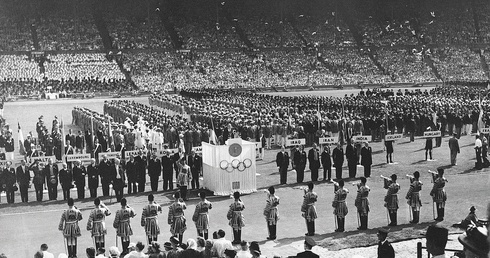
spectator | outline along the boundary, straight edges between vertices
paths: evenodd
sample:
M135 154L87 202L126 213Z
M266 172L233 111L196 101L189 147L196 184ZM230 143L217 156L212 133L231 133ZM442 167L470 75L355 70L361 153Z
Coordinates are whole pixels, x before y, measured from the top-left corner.
M54 258L54 255L52 253L48 252L48 245L46 244L42 244L40 248L43 253L43 257L46 258Z

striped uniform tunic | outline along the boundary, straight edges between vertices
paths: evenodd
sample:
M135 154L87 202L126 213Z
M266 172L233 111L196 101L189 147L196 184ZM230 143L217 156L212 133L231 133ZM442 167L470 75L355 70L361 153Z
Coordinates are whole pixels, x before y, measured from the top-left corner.
M391 211L395 211L399 208L398 201L398 191L400 190L400 186L398 183L394 183L390 180L384 179L389 182L385 182L385 188L387 189L387 193L384 199L386 208Z
M241 230L241 228L245 226L244 217L241 212L245 209L245 206L243 202L239 200L238 200L229 206L229 210L227 214L227 218L229 221L229 225L235 230Z
M279 199L280 198L275 195L270 195L269 193L269 197L266 201L266 206L264 209L264 215L269 226L270 225L276 225L278 220L279 220L279 216L277 207L279 204Z
M130 218L134 218L135 214L134 210L128 206L126 206L116 212L116 215L113 223L113 227L116 229L117 235L117 236L122 237L128 237L134 234L133 233L130 223Z
M362 216L367 216L370 210L368 197L369 195L370 189L369 187L365 185L361 185L358 189L357 194L355 201L355 206L357 207L358 213Z
M196 225L197 230L208 230L209 228L209 216L208 211L213 208L212 207L212 203L207 200L206 200L199 202L196 206L194 214L192 218Z
M79 221L82 220L82 215L80 211L76 208L74 207L70 207L69 209L63 212L61 218L58 229L63 232L63 235L68 238L71 237L73 238L82 236L81 235L80 228L78 224Z
M444 207L447 197L446 193L444 189L446 181L447 180L443 177L437 177L434 181L432 190L431 191L430 195L433 197L433 201L439 205L442 209Z
M333 214L340 218L345 218L345 217L348 213L348 208L345 202L348 193L349 193L348 189L342 188L341 188L335 192L335 196L332 205L335 208Z
M411 184L408 192L407 193L406 197L408 205L413 209L417 211L419 211L422 205L420 197L420 192L422 189L422 182L418 181L419 180L414 180Z
M158 223L157 216L158 218L158 212L162 212L162 209L160 205L156 203L153 203L146 205L143 209L141 220L141 226L145 228L146 235L151 237L155 237L159 235L160 233L160 229Z
M101 206L99 204L99 206L92 210L89 217L87 224L87 231L91 231L92 237L98 237L103 236L107 234L107 232L105 224L105 217L110 215L111 213L109 209Z
M187 228L186 227L186 219L184 216L184 210L186 209L186 205L180 198L178 201L169 206L168 221L169 226L170 224L170 232L174 235L179 234L183 234Z
M303 212L302 216L308 221L312 221L316 219L317 218L317 214L315 205L314 205L318 198L317 194L314 192L306 192L304 196L304 200L302 205L301 207L301 211Z

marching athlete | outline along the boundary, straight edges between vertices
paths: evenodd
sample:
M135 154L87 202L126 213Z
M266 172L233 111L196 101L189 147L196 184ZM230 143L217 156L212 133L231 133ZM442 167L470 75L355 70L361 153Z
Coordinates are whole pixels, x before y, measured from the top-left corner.
M61 218L58 229L63 232L63 236L65 237L68 251L68 257L71 258L77 257L77 238L81 236L80 228L78 222L82 220L82 215L80 211L74 205L74 201L72 198L68 198L68 209L63 212Z
M304 189L304 198L303 203L301 207L302 216L304 217L307 225L307 231L308 231L305 235L309 236L313 236L315 233L315 220L317 217L316 209L315 207L315 203L318 199L318 195L314 192L313 191L314 186L312 182L311 182L309 183L308 184L308 189Z
M396 226L397 224L397 211L399 207L398 202L398 192L400 189L400 185L396 182L397 178L397 174L392 174L391 179L386 177L381 176L384 180L384 188L387 189L387 193L384 199L385 203L384 205L387 209L389 213L390 221L389 225L387 226Z
M430 194L433 198L433 201L436 205L437 213L437 218L434 219L437 221L444 221L445 204L447 197L445 190L444 191L445 184L447 181L445 177L444 179L444 169L440 168L437 169L437 174L434 172L428 171L432 173L433 177L433 187L430 193Z
M357 211L359 215L360 225L360 227L358 227L358 230L367 230L368 226L368 215L370 210L368 196L369 196L370 188L366 185L367 179L364 177L360 177L361 182L357 185L358 187L357 195L355 201L355 206L357 207Z
M199 196L200 196L201 200L196 206L192 219L195 222L198 233L198 236L204 237L205 241L206 240L208 239L209 219L209 210L212 209L212 204L206 198L206 193L204 192L200 192Z
M336 217L338 227L336 228L335 232L344 232L345 230L345 217L348 213L348 208L345 202L348 193L349 193L348 189L344 188L344 182L341 178L335 185L336 188L338 184L338 188L335 192L335 195L334 200L332 203L332 207L334 208L334 212L333 213Z
M120 202L121 204L121 209L116 212L115 219L112 226L116 229L117 237L118 235L121 239L123 254L128 254L128 248L130 241L130 237L133 233L130 223L130 219L136 216L134 209L127 205L127 201L126 198L122 198Z
M268 190L268 197L266 201L266 206L264 210L264 215L266 219L267 224L269 233L269 237L266 238L269 240L275 240L277 237L276 232L277 234L277 222L279 219L278 211L277 207L279 204L279 197L275 195L275 190L273 186L271 186Z
M107 232L105 225L105 217L110 215L111 213L107 206L101 202L99 198L97 198L93 201L96 207L91 211L87 224L87 230L92 232L91 233L94 240L96 249L105 247L105 236Z
M161 206L155 202L154 203L154 198L153 194L149 194L148 197L149 204L144 207L143 210L141 220L141 226L145 228L146 236L147 236L148 244L151 244L152 241L157 241L158 236L160 233L160 229L158 223L157 216L158 218L158 212L162 212Z
M168 219L168 223L170 226L170 231L172 235L179 238L179 243L182 244L183 235L186 229L187 229L186 224L186 219L184 216L184 211L186 208L186 204L181 197L179 192L174 193L175 202L169 206Z
M234 192L233 196L235 201L230 205L229 210L227 214L227 218L229 221L229 225L232 227L234 236L234 240L232 243L235 245L240 244L241 240L241 229L245 226L244 219L242 212L245 208L245 207L244 203L240 200L240 193L238 192Z
M419 194L422 188L423 183L419 180L420 174L417 170L413 173L413 177L407 176L410 177L411 184L406 196L407 202L410 208L412 209L413 219L413 220L409 222L412 224L416 224L419 222L420 214L420 209L422 205L420 198L420 194Z

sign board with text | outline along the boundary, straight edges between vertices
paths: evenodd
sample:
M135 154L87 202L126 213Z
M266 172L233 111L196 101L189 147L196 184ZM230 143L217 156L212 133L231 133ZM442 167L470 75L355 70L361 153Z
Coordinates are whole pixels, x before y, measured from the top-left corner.
M372 140L372 136L368 135L363 136L361 135L356 135L358 136L353 136L352 138L354 142L371 142Z
M197 147L192 147L192 150L197 154L203 153L202 152L202 146L195 146Z
M162 149L157 151L156 154L157 157L161 157L164 156L165 151L166 152L170 152L170 155L172 155L179 152L179 149L177 148L173 148L175 149Z
M442 133L441 135L441 131L427 131L425 132L424 133L424 137L441 137Z
M334 144L338 142L338 139L335 137L325 137L323 138L319 138L319 144Z
M490 128L481 128L480 130L480 134L481 133L487 134L490 133Z
M306 140L304 138L302 139L288 139L286 142L286 146L293 146L304 145L306 144Z
M121 153L119 152L102 152L98 154L99 161L100 160L102 160L103 155L106 155L108 159L115 159L119 154L119 157Z
M39 160L39 162L47 163L50 158L53 162L57 159L56 158L55 156L42 156L40 157L31 157L30 159L31 163L37 161L35 160Z
M89 154L73 154L71 155L67 155L65 156L66 162L73 162L77 160L84 161L90 161L91 159L91 155Z
M0 167L5 167L7 163L8 162L10 161L11 163L11 167L14 167L14 160L4 160L0 160Z
M385 137L385 141L393 141L402 139L402 136L404 135L400 134L389 134L391 135L386 135Z

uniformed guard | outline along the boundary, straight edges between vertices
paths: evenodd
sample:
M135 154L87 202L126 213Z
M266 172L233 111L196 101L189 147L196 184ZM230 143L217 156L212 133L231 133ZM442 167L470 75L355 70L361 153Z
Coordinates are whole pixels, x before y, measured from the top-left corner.
M232 228L233 229L234 239L232 243L235 245L240 244L241 240L241 229L245 226L244 219L242 212L245 208L245 207L244 203L240 200L240 193L238 192L234 192L233 197L234 195L234 203L233 203L229 206L229 210L227 214L227 219L229 220L229 224Z
M80 211L74 206L74 201L72 198L68 198L68 209L62 213L61 218L58 229L63 232L63 236L65 237L68 251L68 257L71 258L77 257L77 237L80 237L81 235L80 229L78 223L82 219L82 215Z
M264 215L266 219L267 224L269 233L268 240L275 240L277 237L276 232L277 234L277 221L279 220L279 216L277 207L279 203L280 198L279 197L275 195L275 190L273 186L272 186L267 190L268 196L266 202L266 206L264 210Z
M445 177L444 179L444 169L440 168L437 169L437 174L434 172L430 171L428 171L432 173L433 179L433 187L430 193L430 194L433 198L433 202L435 203L437 211L437 218L434 219L437 221L444 221L445 204L447 197L445 190L444 191L445 184L447 181Z
M181 197L179 192L174 193L175 202L169 206L168 219L168 223L170 226L170 231L172 235L179 238L179 243L182 244L183 235L186 229L187 229L186 224L186 220L184 216L184 211L186 208L186 204Z
M348 189L344 188L344 182L342 179L335 183L335 186L339 188L335 191L334 201L332 203L332 207L334 208L334 212L332 213L336 216L337 226L335 232L344 232L345 230L345 217L348 213L348 208L345 202L348 193L349 193Z
M385 204L384 205L387 209L389 214L390 220L390 222L388 226L396 226L397 224L397 211L399 207L398 202L398 192L400 189L400 185L396 182L397 178L397 174L392 174L391 179L386 177L381 176L384 180L384 188L387 189L387 193L384 199Z
M134 209L127 205L127 200L123 197L120 202L121 204L121 209L117 211L114 219L113 226L116 229L117 237L118 235L121 239L123 254L128 254L128 248L130 241L130 237L133 233L130 223L130 219L136 216Z
M407 175L410 179L411 184L406 196L407 202L412 211L413 216L413 220L409 222L412 224L416 224L419 222L420 214L420 209L422 205L419 192L421 191L423 183L419 180L420 174L417 170L413 174L413 176Z
M153 194L149 194L148 197L149 204L143 207L143 210L141 220L141 226L145 228L146 235L148 240L148 245L153 241L157 241L158 236L160 233L160 229L158 223L157 216L158 218L158 212L162 212L161 206L155 202L154 203L154 198Z
M369 196L370 188L366 185L367 179L364 177L360 177L361 182L357 185L358 187L357 195L355 201L355 205L357 208L358 216L359 214L360 225L357 230L367 230L368 228L368 215L370 210L368 196Z
M199 195L201 199L201 200L196 206L194 214L192 218L193 221L195 222L198 233L198 236L204 237L205 241L206 240L208 239L209 219L209 210L212 209L212 204L206 198L206 193L204 192L200 192Z
M105 217L110 215L111 213L107 206L101 202L99 198L97 198L93 201L96 207L91 211L87 224L87 231L91 231L92 237L94 240L96 249L105 247L105 236L107 232L105 225Z
M307 227L307 231L308 231L305 235L309 236L313 236L315 233L315 220L317 217L316 209L315 207L315 203L318 199L318 195L314 192L313 191L314 186L312 182L311 182L309 183L308 184L308 189L303 189L304 191L304 199L301 208L302 215L305 219Z

